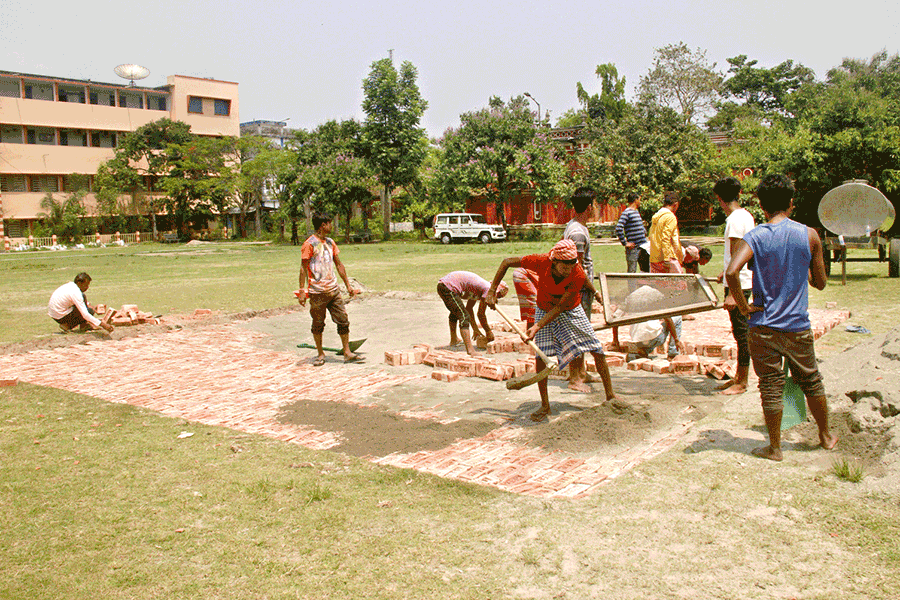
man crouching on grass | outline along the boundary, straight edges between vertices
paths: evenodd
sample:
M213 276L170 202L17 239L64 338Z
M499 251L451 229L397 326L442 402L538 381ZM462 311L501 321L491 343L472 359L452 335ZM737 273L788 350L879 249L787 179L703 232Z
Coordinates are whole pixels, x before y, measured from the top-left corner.
M573 240L564 239L557 243L549 253L507 258L501 264L496 273L485 301L491 308L496 306L498 286L509 268L522 267L535 272L538 277L535 322L526 332L527 339L532 339L546 356L557 356L561 370L575 358L587 352L592 354L603 384L607 401L615 398L609 371L601 343L597 338L589 319L581 305L581 289L587 285L592 290L581 266L577 264L578 253ZM531 415L532 420L541 421L550 414L547 378L538 382L542 407ZM536 370L541 373L546 367L544 361L536 355Z
M752 229L737 243L725 272L728 288L738 310L749 317L749 347L754 369L759 378L759 389L770 446L757 448L752 451L755 456L776 461L782 461L781 430L785 376L782 365L784 358L789 362L792 376L802 390L818 428L819 440L823 448L832 449L838 440L829 430L827 401L814 350L814 339L808 312L808 282L821 291L826 286L826 277L821 242L815 230L792 220L794 186L785 175L772 174L765 176L757 189L757 197L768 222ZM752 287L753 305L749 305L741 289L740 271L752 259L754 264Z

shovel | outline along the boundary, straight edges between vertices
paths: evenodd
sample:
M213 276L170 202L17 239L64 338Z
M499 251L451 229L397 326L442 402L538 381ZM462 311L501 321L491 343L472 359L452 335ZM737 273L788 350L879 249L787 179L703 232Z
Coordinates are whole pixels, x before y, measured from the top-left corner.
M527 339L526 335L515 322L510 319L497 305L493 307L508 324L518 333L522 340L526 342L545 363L546 368L538 373L527 373L524 375L507 380L506 385L507 389L514 390L518 390L543 380L547 378L557 367L557 362L548 358L538 347L532 340Z
M363 344L368 338L364 338L359 340L350 341L348 345L351 352L354 352L363 345ZM334 352L338 355L343 355L343 349L331 348L327 347L323 347L323 350L327 351ZM316 346L311 344L305 343L296 344L298 348L316 349Z

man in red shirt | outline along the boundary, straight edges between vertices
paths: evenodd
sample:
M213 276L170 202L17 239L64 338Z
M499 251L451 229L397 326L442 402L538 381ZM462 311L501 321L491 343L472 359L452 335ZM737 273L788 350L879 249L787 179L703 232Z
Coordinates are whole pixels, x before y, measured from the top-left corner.
M505 259L498 268L485 301L491 307L496 306L498 286L509 268L523 267L536 273L538 277L535 322L526 332L526 336L534 341L546 356L557 356L560 370L577 357L588 352L592 354L603 384L607 401L615 398L608 367L603 352L602 344L597 338L589 319L581 305L581 289L586 286L593 289L578 261L577 248L572 240L564 239L557 243L549 254L537 254ZM538 384L541 400L541 408L530 416L536 422L545 419L550 413L547 380L543 379ZM540 372L546 368L544 361L536 355L536 370Z

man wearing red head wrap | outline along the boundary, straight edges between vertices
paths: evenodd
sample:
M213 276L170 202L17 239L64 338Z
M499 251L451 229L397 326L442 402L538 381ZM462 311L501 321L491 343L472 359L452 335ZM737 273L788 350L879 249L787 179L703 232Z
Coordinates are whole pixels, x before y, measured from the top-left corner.
M597 339L592 326L581 305L581 289L586 286L596 294L578 262L578 252L572 240L560 240L549 253L507 258L501 264L492 282L485 301L491 308L496 305L498 287L509 268L521 267L535 272L538 277L535 318L535 322L526 333L528 339L533 339L544 354L557 357L560 369L566 366L576 357L586 353L592 353L603 384L607 401L615 397L601 342ZM530 416L537 422L548 417L550 413L547 379L543 379L538 384L541 400L541 408ZM543 371L546 367L541 357L535 356L536 371Z

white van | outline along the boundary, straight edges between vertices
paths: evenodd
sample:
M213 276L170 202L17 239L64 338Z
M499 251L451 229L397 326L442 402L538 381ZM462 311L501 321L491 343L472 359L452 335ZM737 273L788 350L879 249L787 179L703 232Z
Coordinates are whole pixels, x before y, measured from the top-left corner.
M456 241L464 241L476 239L485 244L494 241L502 241L508 237L502 226L487 224L483 216L475 213L443 213L436 216L434 220L434 239L439 240L446 245Z

